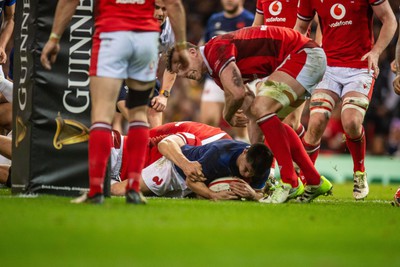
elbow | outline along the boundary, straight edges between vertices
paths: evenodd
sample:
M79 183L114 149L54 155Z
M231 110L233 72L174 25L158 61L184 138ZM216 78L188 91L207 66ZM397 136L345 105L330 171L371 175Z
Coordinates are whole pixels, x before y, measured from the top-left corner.
M163 139L163 140L159 142L157 146L159 151L163 156L168 149L170 145L171 141L167 139Z
M239 92L236 92L236 93L232 95L232 100L236 103L243 103L244 100L246 96L246 92L247 91L243 90Z

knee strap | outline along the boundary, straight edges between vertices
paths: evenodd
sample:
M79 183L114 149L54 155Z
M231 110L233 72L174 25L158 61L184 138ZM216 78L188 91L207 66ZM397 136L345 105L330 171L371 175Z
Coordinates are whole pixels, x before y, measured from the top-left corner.
M333 98L329 95L325 93L316 93L312 95L310 102L310 116L314 113L321 113L325 114L330 118L333 109L335 105L335 102Z
M147 106L150 100L150 98L153 93L154 88L152 87L148 89L143 91L140 91L129 88L128 93L126 100L126 106L129 110L130 109L141 106Z
M354 109L358 111L359 111L364 117L369 105L369 103L368 99L361 97L348 97L343 100L342 108L342 112L347 109Z
M259 87L259 91L258 94L260 96L265 96L273 99L277 101L282 104L283 108L287 107L288 106L296 101L298 97L296 93L291 87L284 83L267 80Z

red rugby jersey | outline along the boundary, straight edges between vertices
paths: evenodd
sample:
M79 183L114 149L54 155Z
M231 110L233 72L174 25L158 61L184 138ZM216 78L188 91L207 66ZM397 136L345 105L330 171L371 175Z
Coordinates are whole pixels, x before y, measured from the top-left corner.
M241 29L233 32L218 36L211 40L205 45L203 53L209 73L220 87L223 88L219 78L221 72L231 61L235 61L241 73L244 82L248 82L258 78L263 78L269 76L284 60L288 55L299 50L312 40L289 28L270 26L250 27Z
M373 13L371 5L379 5L386 0L323 0L299 0L298 18L309 22L313 18L315 13L318 13L322 32L322 42L324 50L327 56L327 62L328 66L360 68L368 68L368 60L361 61L362 56L371 50L374 42L373 37L372 19Z

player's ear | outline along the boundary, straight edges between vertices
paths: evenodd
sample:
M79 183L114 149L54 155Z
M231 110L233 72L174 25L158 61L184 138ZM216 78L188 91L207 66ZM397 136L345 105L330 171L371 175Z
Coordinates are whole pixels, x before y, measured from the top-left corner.
M192 47L188 49L190 55L195 55L195 57L198 53L198 50L196 48L192 48Z

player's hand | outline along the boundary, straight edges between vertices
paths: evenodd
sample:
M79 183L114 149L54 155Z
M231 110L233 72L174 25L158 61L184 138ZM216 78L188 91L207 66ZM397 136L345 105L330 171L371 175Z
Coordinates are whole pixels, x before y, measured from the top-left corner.
M151 103L151 109L152 107L155 111L160 112L164 111L167 105L167 100L168 100L165 96L161 95L155 96L157 97L152 98Z
M200 163L196 161L189 161L189 162L182 165L181 168L184 173L186 177L186 179L188 179L193 182L202 182L206 181L206 179L202 171L202 167Z
M379 54L376 53L371 50L371 51L364 55L361 59L363 61L367 59L368 61L368 71L369 73L372 69L374 73L374 75L373 73L375 79L378 77L379 73L379 69L378 64Z
M215 201L220 200L235 200L239 199L239 196L238 196L234 193L232 191L224 190L226 191L214 192L212 194L210 199Z
M230 183L230 190L237 195L242 198L244 198L254 200L256 199L257 194L253 188L247 183L244 181L236 181L238 182L234 182Z
M183 50L178 51L180 64L180 70L184 70L188 68L189 66L189 61L190 61L189 57L189 53L187 49L183 49Z
M60 46L59 43L51 40L49 40L45 45L42 51L40 59L42 65L45 69L50 70L51 70L51 64L55 63L57 56L60 50Z
M400 74L397 74L393 82L393 84L394 92L398 95L400 95Z
M231 126L238 127L246 127L249 121L248 117L245 115L243 110L239 109L234 115L231 120L232 121L228 122Z
M7 59L7 55L4 48L0 47L0 64L2 64L6 63Z

